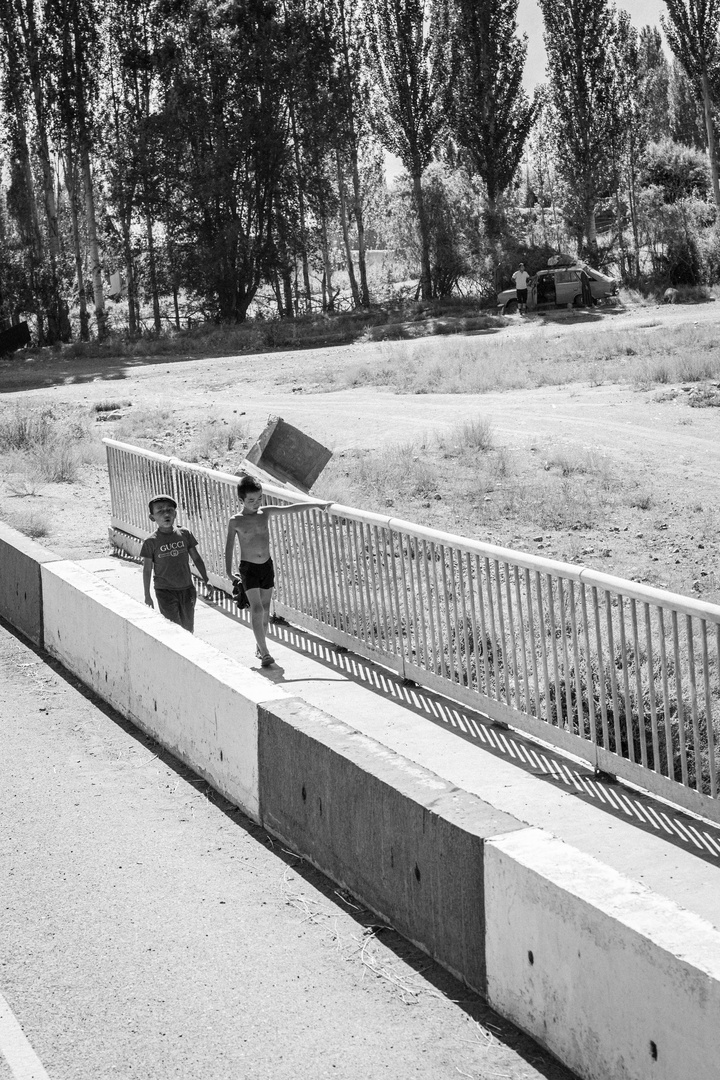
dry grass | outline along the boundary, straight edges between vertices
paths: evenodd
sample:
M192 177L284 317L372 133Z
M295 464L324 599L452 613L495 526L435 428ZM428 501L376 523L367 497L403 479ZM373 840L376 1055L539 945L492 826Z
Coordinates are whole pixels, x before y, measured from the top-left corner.
M37 495L45 483L75 483L83 466L101 460L101 450L91 428L87 412L81 409L61 409L39 406L0 408L0 447L6 479L6 486L13 495L21 497Z
M700 382L720 377L720 352L713 326L663 328L662 334L647 333L655 324L628 331L608 330L591 338L584 332L557 334L550 325L539 324L534 335L511 340L492 336L456 338L440 342L431 338L386 346L377 358L349 366L344 373L345 386L386 385L399 394L451 393L482 393L580 382L594 384L628 382L640 387L673 382Z
M38 508L16 508L3 504L0 508L0 518L13 528L31 538L36 539L48 536L52 532L48 515Z

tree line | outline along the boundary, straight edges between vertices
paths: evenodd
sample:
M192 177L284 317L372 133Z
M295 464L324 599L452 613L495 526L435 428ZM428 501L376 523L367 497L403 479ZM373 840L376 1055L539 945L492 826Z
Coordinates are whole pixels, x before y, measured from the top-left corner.
M323 310L333 311L339 251L354 308L373 302L367 245L395 244L413 252L422 299L445 294L473 274L491 292L501 265L517 251L572 245L596 264L611 252L626 276L639 280L649 256L655 269L678 259L698 263L698 227L713 227L720 194L716 153L716 102L720 100L719 0L666 0L665 33L674 58L669 62L657 29L636 30L612 0L540 0L548 59L547 80L530 98L522 87L527 41L518 33L516 0L119 0L0 0L0 318L32 314L41 344L106 336L109 275L122 271L129 333L139 331L141 305L150 305L155 333L168 315L179 328L182 305L191 297L199 309L223 321L243 321L262 289L270 290L278 315L290 317L314 310L313 275L321 276ZM390 194L383 179L383 153L397 156L405 173Z

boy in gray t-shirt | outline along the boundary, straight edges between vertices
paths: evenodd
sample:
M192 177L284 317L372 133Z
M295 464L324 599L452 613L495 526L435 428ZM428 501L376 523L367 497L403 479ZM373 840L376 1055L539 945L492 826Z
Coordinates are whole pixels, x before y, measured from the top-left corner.
M150 518L158 525L156 531L144 541L140 554L143 560L143 578L145 602L149 607L154 607L150 592L151 577L154 569L154 586L159 610L164 617L180 625L192 633L194 629L194 611L197 594L193 584L189 561L193 561L208 590L207 597L212 600L213 591L209 585L207 571L197 548L197 540L188 529L176 527L177 503L171 496L161 494L153 497L149 503Z

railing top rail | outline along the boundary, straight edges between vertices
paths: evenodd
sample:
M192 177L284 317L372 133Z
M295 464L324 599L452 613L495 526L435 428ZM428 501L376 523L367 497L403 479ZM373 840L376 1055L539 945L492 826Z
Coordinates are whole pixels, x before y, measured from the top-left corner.
M530 553L525 553L422 526L402 519L360 510L333 502L332 514L337 516L401 533L436 544L455 548L467 553L571 581L659 607L720 624L720 605L606 574L589 567L566 563ZM103 438L103 443L107 446L140 457L234 485L239 481L237 475L215 470L109 438ZM263 481L263 489L273 497L297 502L310 501L312 497L294 489L279 487Z

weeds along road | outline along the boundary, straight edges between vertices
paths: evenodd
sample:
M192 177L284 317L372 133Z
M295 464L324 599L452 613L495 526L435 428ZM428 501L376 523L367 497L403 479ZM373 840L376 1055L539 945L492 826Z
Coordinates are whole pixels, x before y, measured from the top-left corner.
M488 1078L572 1080L569 1073L391 930L378 930L372 916L211 792L205 784L84 691L71 677L0 625L0 733L4 779L0 799L0 879L3 883L0 923L0 990L51 1080L201 1080L296 1080L332 1077L338 1080ZM1 1078L38 1074L8 1070L0 1055Z

